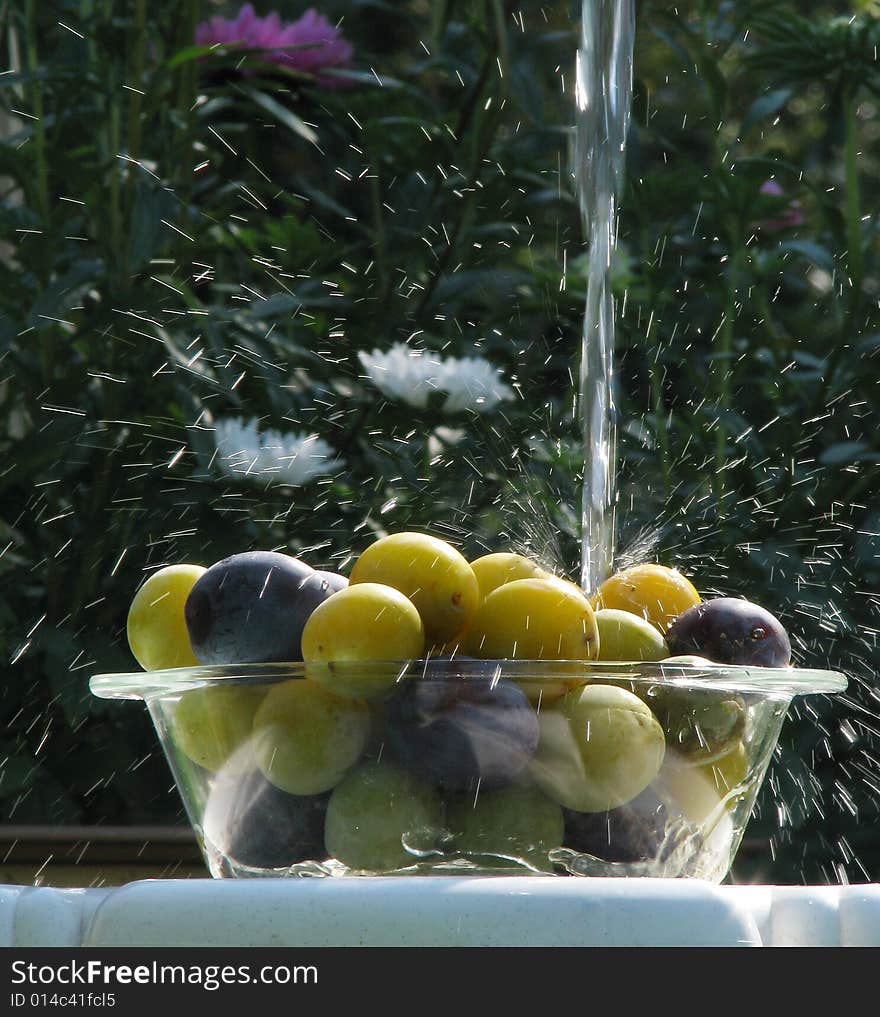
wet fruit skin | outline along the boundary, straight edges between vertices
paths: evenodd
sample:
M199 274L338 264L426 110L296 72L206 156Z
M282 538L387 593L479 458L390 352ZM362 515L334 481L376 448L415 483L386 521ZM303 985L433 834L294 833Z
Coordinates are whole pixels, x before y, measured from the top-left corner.
M631 612L608 608L594 612L599 635L599 660L604 661L658 661L668 656L667 644L657 628L645 619Z
M495 589L505 584L519 579L540 578L546 575L545 570L535 562L520 554L505 552L495 552L483 556L471 562L471 566L477 578L481 597L484 598Z
M592 600L595 609L610 608L629 611L646 619L654 625L663 633L678 616L701 601L698 591L678 570L655 563L644 563L624 569L611 576L601 584Z
M539 714L540 738L530 769L532 777L545 793L565 807L580 812L605 812L625 804L642 792L658 774L665 751L665 738L661 727L646 704L631 692L617 686L594 684L572 692Z
M656 716L666 736L667 749L696 762L707 763L727 753L743 736L746 724L746 707L742 697L732 692L660 685L649 685L641 695Z
M254 868L284 868L305 860L321 861L326 858L324 843L324 823L329 794L313 796L293 796L276 787L257 769L239 775L224 774L214 781L206 805L202 824L205 838L214 848L233 861Z
M717 598L697 605L685 612L670 626L666 637L671 653L676 655L697 654L719 663L741 666L750 665L783 668L791 663L791 646L789 638L781 623L767 610L746 600L735 598Z
M345 577L337 573L324 570L316 570L316 574L322 583L326 583L328 588L331 593L336 592L349 586L349 580Z
M406 661L422 658L426 642L421 617L412 602L395 588L375 583L359 583L338 591L317 607L307 621L302 633L302 655L307 665L329 665L309 669L309 675L341 695L374 696L398 681L399 671L393 667L358 668L344 666L373 661Z
M465 791L476 786L489 790L513 782L527 767L538 741L538 718L525 695L518 686L506 679L474 678L420 678L416 676L402 684L399 692L387 702L388 750L407 768L432 784L450 791Z
M371 722L367 704L358 699L337 696L315 682L305 679L295 679L272 686L256 713L253 724L252 744L255 759L263 773L276 787L295 795L314 795L329 790L339 782L350 767L356 763L364 749L370 732Z
M185 619L185 603L193 587L206 571L203 566L191 564L179 564L164 567L151 574L134 596L127 617L127 637L130 649L141 667L148 671L170 668L194 666L199 663L192 647Z
M669 752L659 775L658 782L668 797L688 820L695 823L703 823L717 812L725 797L748 780L749 760L747 750L742 742L738 742L731 750L713 762L697 765L673 751Z
M587 598L571 584L551 577L518 580L502 585L490 593L481 604L468 628L463 648L466 653L484 659L560 660L595 660L599 650L599 639L593 610Z
M419 861L418 851L431 851L441 835L443 814L442 802L436 791L410 772L390 760L365 762L351 771L331 794L327 809L325 828L325 844L328 854L352 869L376 872L391 871L412 865Z
M400 532L381 538L364 550L355 563L350 574L350 585L371 582L394 587L411 600L422 617L427 646L441 645L452 640L467 626L480 601L479 586L471 566L459 551L443 540L422 533Z
M306 621L315 607L330 597L333 591L309 565L290 556L274 552L254 551L233 555L211 566L194 585L185 603L186 623L194 652L200 664L215 665L244 663L298 661L302 659L301 637Z
M195 763L210 771L218 771L250 738L255 714L266 694L266 688L261 685L232 685L225 687L221 684L189 689L182 694L171 715L172 738L176 747Z
M587 813L564 810L565 829L564 846L575 851L586 853L610 862L632 863L649 861L661 856L669 815L667 807L650 787L628 803L610 811Z
M515 785L494 791L480 791L475 795L460 795L446 804L446 825L452 835L446 851L467 856L479 864L509 864L519 860L534 868L550 872L553 867L548 853L562 845L565 825L561 807L537 788L528 785Z

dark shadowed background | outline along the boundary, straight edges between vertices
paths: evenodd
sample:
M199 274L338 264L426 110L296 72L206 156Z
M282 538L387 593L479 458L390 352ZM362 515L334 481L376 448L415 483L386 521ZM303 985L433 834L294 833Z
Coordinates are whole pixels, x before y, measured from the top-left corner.
M0 819L9 835L0 848L3 880L53 879L45 860L99 864L56 876L76 884L154 871L182 874L200 865L146 712L140 704L97 701L87 691L92 673L137 670L124 639L127 605L146 572L173 561L208 564L239 549L282 548L335 571L383 531L427 527L469 552L524 550L576 577L582 452L574 397L585 295L584 236L572 178L573 85L579 9L566 1L329 2L320 7L354 49L349 69L318 78L235 47L195 47L197 25L239 7L200 0L11 0L0 5L5 70L0 75ZM613 284L617 298L621 561L647 557L679 566L704 593L743 594L775 611L791 631L797 664L843 670L851 679L848 694L794 705L732 878L790 884L880 881L877 643L880 615L878 164L880 11L877 4L701 2L638 3L634 103ZM442 397L417 407L372 380L359 355L401 343L457 358L479 356L512 396L478 408L450 409ZM217 441L221 427L240 420L287 437L318 436L322 470L298 478L229 463ZM306 5L280 0L254 7L293 22Z

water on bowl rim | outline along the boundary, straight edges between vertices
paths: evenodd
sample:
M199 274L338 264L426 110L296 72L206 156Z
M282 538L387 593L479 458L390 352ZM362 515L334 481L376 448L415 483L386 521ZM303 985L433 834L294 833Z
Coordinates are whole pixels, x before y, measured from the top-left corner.
M395 670L399 678L495 680L502 678L533 682L556 682L576 679L597 680L603 678L709 691L739 692L781 698L813 694L844 692L848 684L845 675L833 671L803 668L770 668L676 661L635 662L509 660L438 660L430 659L413 661L365 661L340 664L306 664L302 662L250 663L235 665L206 665L145 672L98 674L90 678L90 690L97 697L107 699L149 699L159 696L180 694L188 690L212 685L268 683L307 678L317 668L338 669L350 675L367 676L378 671Z

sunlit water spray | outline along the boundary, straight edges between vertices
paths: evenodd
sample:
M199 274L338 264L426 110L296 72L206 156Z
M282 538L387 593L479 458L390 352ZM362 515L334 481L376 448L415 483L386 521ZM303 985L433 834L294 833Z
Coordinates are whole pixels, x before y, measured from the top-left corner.
M661 556L660 548L686 571L691 563L700 565L709 593L728 594L732 589L724 557L712 558L722 538L709 504L703 514L692 508L682 526L681 506L687 510L687 492L673 489L656 525L633 541L620 538L615 519L617 504L613 383L614 313L608 270L614 248L631 93L634 16L632 0L584 0L577 68L577 180L589 255L579 392L585 471L583 487L581 577L585 587L594 588L615 566ZM873 805L862 813L868 832L877 821L880 784L876 739L880 738L879 699L870 662L876 647L876 631L858 641L851 633L847 672L853 677L852 696L836 700L836 714L809 699L793 708L794 721L804 712L813 742L805 748L801 742L770 776L767 813L773 828L769 851L802 837L799 819L833 809L852 812L851 791L859 790ZM516 547L562 569L574 558L557 546L558 522L547 513L545 490L531 498L518 475L515 486L498 500L508 506L511 537L520 537ZM148 441L158 442L162 455L144 475L148 487L140 488L134 475L127 479L115 518L120 519L169 469L177 475L189 467L178 451L207 426L201 418L185 432L174 419L158 415L143 418L144 448L137 458L152 454ZM794 600L786 622L819 634L796 642L801 664L809 652L827 663L830 649L799 595L800 579L827 592L835 562L829 559L817 582L818 555L812 546L802 550L810 565L793 565L788 552L799 549L800 536L783 534L778 570L787 570ZM219 491L214 509L235 528L247 514L266 525L265 535L282 526L294 533L301 520L294 515L302 499L273 495L271 478L249 493ZM274 378L285 355L283 344L248 347L239 339L229 339L213 364L221 381L227 373L229 392L237 391L247 369ZM194 552L180 521L183 513L195 513L188 495L171 496L157 527L167 521L168 537L154 542L165 560L179 560ZM847 868L855 879L864 874L855 855L860 844L841 841L825 845L828 861L810 862L821 867L826 882L845 881ZM338 542L349 524L341 511L333 539L302 549L324 568L343 567L351 551ZM464 541L473 535L474 511L469 495L467 504L434 505L438 518L447 510L459 527L449 534ZM474 485L479 494L480 464L501 462L508 453L506 434L500 434L496 448L487 444L475 467ZM209 359L194 339L191 350L172 352L192 377ZM827 548L826 519L805 520L807 539ZM242 159L241 174L256 195L269 177ZM819 782L818 765L840 776L827 795ZM46 720L32 726L46 733L34 741L42 748L50 732ZM693 472L693 463L684 459L672 475L683 476ZM113 576L129 549L121 537ZM303 529L317 502L311 498L301 518ZM319 562L319 547L333 548L335 556ZM842 599L852 595L845 578L836 593ZM16 660L28 651L29 638L13 651ZM144 329L142 315L128 312L135 328ZM153 307L154 299L146 290L138 305ZM168 322L177 323L180 310L165 311ZM200 484L217 481L208 472L195 478ZM553 429L549 421L538 429L548 438ZM217 206L218 222L229 214L225 206ZM112 771L103 780L109 789L116 778ZM487 540L485 551L498 550L500 545ZM197 267L197 281L204 282L204 267ZM64 487L66 473L59 473L57 488ZM278 248L265 252L277 262ZM221 280L232 288L237 276ZM215 134L205 140L219 145ZM402 441L393 432L387 440Z
M587 248L587 283L578 392L584 467L581 510L581 585L593 591L617 567L653 557L661 541L669 552L671 532L682 524L675 508L667 503L656 526L618 550L614 357L615 311L610 282L610 268L616 242L617 213L623 179L625 146L631 106L635 17L633 0L583 0L577 64L575 173ZM777 816L770 823L769 849L771 856L799 831L810 813L824 818L826 807L859 815L859 808L851 792L861 783L876 803L878 791L876 740L877 710L867 640L861 650L853 632L848 632L851 648L844 662L836 648L801 633L802 617L810 612L799 596L800 583L814 577L792 575L792 599L784 616L792 630L798 664L845 668L851 679L851 693L830 704L795 701L791 709L792 721L814 734L809 747L784 754L780 745L767 784L766 807ZM672 543L679 566L698 559L703 572L716 572L712 541L722 537L715 521L696 519L686 510L691 522ZM824 882L840 883L869 876L858 858L858 848L842 837L824 845L831 862L818 865ZM836 766L845 777L834 781L829 799L812 767L823 764ZM705 591L726 596L733 588L719 558L717 588ZM830 598L820 612L835 618L840 612ZM846 732L853 732L842 752L849 766L836 759ZM780 569L791 565L783 554ZM822 562L833 573L835 562ZM828 523L813 521L817 530Z
M633 0L583 0L580 44L577 56L577 94L576 170L580 202L588 244L588 279L579 385L580 409L585 458L582 509L582 542L581 581L584 588L593 591L612 571L615 539L616 467L615 413L613 395L614 306L609 279L610 262L615 243L617 201L623 176L625 141L631 103L634 20Z

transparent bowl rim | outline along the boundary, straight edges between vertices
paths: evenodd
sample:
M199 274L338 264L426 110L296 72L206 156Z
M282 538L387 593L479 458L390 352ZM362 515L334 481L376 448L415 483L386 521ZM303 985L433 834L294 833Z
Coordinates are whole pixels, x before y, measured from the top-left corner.
M208 686L264 683L307 678L321 668L354 677L396 671L398 677L496 679L500 677L540 683L602 678L707 690L748 693L787 699L802 695L843 692L847 687L847 676L833 671L803 668L775 668L675 661L635 662L436 659L427 660L350 662L330 664L306 664L302 662L252 663L233 665L207 665L128 673L97 674L90 678L90 691L98 698L147 700Z

